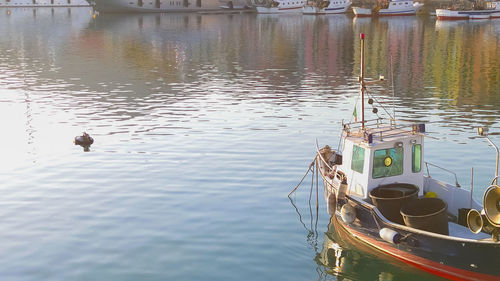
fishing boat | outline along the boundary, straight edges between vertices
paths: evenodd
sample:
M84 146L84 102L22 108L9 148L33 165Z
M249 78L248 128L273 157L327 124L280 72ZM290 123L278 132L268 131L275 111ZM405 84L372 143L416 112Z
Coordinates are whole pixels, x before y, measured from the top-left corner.
M500 187L497 183L499 151L488 137L486 128L479 128L478 133L485 138L497 149L497 165L496 176L485 192L481 203L472 198L472 189L461 188L458 183L448 183L423 174L423 169L433 164L424 161L424 140L427 135L425 124L401 123L392 117L387 120L378 118L370 120L365 119L365 103L375 104L371 98L366 101L367 87L378 81L365 81L364 70L364 35L361 33L361 68L359 80L360 88L361 120L342 124L341 146L337 151L327 146L321 148L317 145L316 161L318 170L324 183L324 192L328 211L332 216L336 231L348 236L355 242L375 250L381 257L397 259L417 268L442 277L454 280L500 280L500 268L496 259L500 254L499 232L500 222Z
M263 1L263 4L256 6L256 11L261 14L300 14L303 12L303 8L306 2L302 0L269 0L267 1Z
M350 0L332 0L330 1L318 0L316 1L312 1L307 5L303 7L303 14L338 14L345 13L352 3Z
M91 5L85 0L35 0L37 1L31 0L0 0L0 7L5 7L9 8L16 7L87 7Z
M153 0L149 1L143 0L86 0L94 6L97 11L102 12L110 13L145 12L186 12L199 11L220 10L220 0L175 0L171 1L161 0Z
M439 20L453 20L476 19L481 19L500 18L500 0L495 2L484 2L484 6L475 6L475 9L465 9L460 6L457 7L453 6L447 9L436 9L436 15Z

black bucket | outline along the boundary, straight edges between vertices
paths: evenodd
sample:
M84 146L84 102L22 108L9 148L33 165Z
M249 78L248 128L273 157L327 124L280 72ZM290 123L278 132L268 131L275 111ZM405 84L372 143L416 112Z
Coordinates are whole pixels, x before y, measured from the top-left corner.
M458 211L458 224L462 225L463 226L468 227L467 218L467 216L471 208L459 208Z
M447 235L449 234L448 225L447 206L446 202L438 198L421 198L409 202L402 207L401 214L407 226L436 233Z
M395 223L404 224L403 218L400 213L401 208L405 203L417 198L419 190L417 186L410 184L396 183L394 184L382 185L375 188L371 190L369 195L373 202L373 203L387 219Z

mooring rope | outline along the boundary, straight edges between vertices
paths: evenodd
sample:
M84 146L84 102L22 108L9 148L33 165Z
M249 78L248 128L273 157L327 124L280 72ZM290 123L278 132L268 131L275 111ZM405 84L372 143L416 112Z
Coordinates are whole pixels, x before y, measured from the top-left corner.
M306 172L298 184L288 195L289 198L291 194L295 192L302 183L305 178L314 166L315 164L315 160L313 160L310 164L307 171Z
M308 239L313 245L316 249L317 245L318 233L317 228L319 217L319 173L318 160L316 156L315 158L310 164L306 172L298 184L288 195L289 200L294 207L299 217L299 221L308 232ZM302 184L306 177L312 170L311 179L311 183L308 203L309 207L310 223L310 227L307 227L303 220L300 212L294 202L291 196ZM312 197L315 184L316 186L316 216L313 215L313 210L311 204ZM316 179L316 185L315 183Z

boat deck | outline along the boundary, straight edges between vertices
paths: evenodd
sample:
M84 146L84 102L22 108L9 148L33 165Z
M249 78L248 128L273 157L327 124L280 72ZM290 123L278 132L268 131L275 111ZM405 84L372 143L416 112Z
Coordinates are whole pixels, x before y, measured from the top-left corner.
M466 227L453 222L448 222L449 228L449 236L457 237L466 239L477 240L486 240L491 239L491 236L483 232L476 234L473 233Z

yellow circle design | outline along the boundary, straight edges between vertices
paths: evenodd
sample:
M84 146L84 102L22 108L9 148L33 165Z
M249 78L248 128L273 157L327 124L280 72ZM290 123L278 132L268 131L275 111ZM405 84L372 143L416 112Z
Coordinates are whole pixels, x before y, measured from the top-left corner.
M392 164L392 160L391 157L387 157L384 159L384 163L386 167L388 167Z

